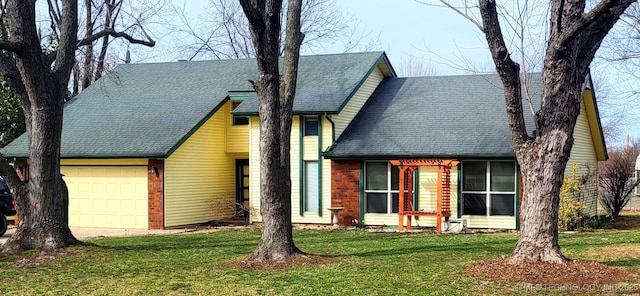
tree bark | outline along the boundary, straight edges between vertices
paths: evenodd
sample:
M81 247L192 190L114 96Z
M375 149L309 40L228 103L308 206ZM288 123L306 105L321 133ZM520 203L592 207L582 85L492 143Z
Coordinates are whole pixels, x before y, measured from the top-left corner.
M583 83L589 71L589 66L602 40L627 7L636 1L603 1L587 13L584 13L585 1L551 1L551 31L545 56L542 78L543 91L540 109L535 114L535 130L532 136L527 134L522 107L521 82L519 78L521 74L519 65L511 59L500 28L495 0L480 0L480 9L484 31L496 69L503 83L512 142L521 170L523 193L520 217L521 233L514 251L508 261L514 262L531 261L543 261L555 263L566 263L567 259L562 255L558 241L558 217L559 195L564 173L570 154L573 143L573 132L580 110Z
M260 160L262 235L258 247L248 259L260 261L268 260L285 261L292 256L303 253L294 245L291 216L290 142L293 98L295 93L297 74L297 64L302 36L300 32L300 0L290 1L287 25L287 38L285 42L285 73L282 82L279 74L280 22L281 1L256 1L240 0L241 4L249 23L255 50L258 69L258 78L253 84L259 98L260 138Z
M66 91L74 55L77 30L77 1L67 1L63 3L63 9L66 13L61 25L62 31L67 35L60 35L55 67L47 64L48 60L41 50L38 36L35 27L35 1L24 1L14 0L7 3L10 41L17 46L15 62L26 91L26 96L22 96L24 106L30 108L25 110L27 131L29 136L30 161L29 168L30 175L26 187L27 198L22 198L25 186L19 186L13 190L18 193L16 201L20 217L20 222L15 234L3 245L3 252L15 253L25 249L37 248L46 253L55 253L63 251L65 247L78 242L72 234L68 226L68 193L59 170L60 148L62 121L62 113Z

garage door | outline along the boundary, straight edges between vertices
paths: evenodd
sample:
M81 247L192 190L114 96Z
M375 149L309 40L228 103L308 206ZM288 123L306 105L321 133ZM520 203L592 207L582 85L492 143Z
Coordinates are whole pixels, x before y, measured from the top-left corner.
M139 228L148 229L148 207L147 166L62 166L61 170L69 191L69 225L77 227Z

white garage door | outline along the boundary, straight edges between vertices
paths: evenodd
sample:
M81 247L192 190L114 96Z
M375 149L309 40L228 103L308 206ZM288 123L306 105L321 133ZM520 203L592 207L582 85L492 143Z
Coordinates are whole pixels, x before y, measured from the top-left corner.
M61 170L69 191L69 225L77 227L137 228L148 229L148 207L147 166L61 166Z

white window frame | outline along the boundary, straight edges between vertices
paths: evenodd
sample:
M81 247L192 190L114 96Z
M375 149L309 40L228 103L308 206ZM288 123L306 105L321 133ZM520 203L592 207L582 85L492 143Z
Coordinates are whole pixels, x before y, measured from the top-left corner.
M364 184L364 210L366 214L386 214L384 213L373 213L367 212L368 207L367 202L368 204L368 194L373 193L387 193L387 214L397 214L397 212L393 212L393 195L394 193L399 195L399 190L392 190L392 175L391 171L392 167L391 163L388 161L365 161ZM367 175L366 171L369 163L387 163L387 185L385 190L370 190L366 188L367 182Z
M517 166L515 161L503 160L484 161L482 160L470 160L462 162L461 171L462 176L460 185L461 197L461 206L460 208L462 215L484 217L515 217L517 204L516 200L517 196L516 192L518 187L518 173ZM506 162L513 163L514 167L514 187L513 191L491 191L491 163L504 163ZM486 162L485 175L485 189L481 191L464 190L464 168L465 162ZM513 208L514 215L491 215L491 194L512 194L514 197L514 210ZM465 194L485 194L485 205L486 211L485 215L467 214L464 212Z

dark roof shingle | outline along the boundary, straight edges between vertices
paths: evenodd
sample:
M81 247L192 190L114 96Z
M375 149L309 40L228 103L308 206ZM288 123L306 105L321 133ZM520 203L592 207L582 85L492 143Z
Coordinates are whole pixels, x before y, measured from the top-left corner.
M208 119L227 98L231 91L246 91L252 89L249 80L255 79L257 73L255 59L226 60L120 65L81 93L65 106L61 150L62 158L99 158L166 157L203 122ZM344 103L370 70L387 55L381 52L304 56L300 60L298 86L294 107L297 111L334 112ZM1 150L5 157L28 158L28 144L26 133ZM250 95L238 109L257 113L257 99Z
M404 78L386 78L377 89L356 117L325 156L333 158L371 158L448 157L463 158L496 157L511 158L515 156L512 146L506 111L502 85L497 75L467 75L463 76L448 76ZM540 98L541 92L539 83L532 83L530 93L533 98ZM527 120L527 128L532 128L532 121Z

